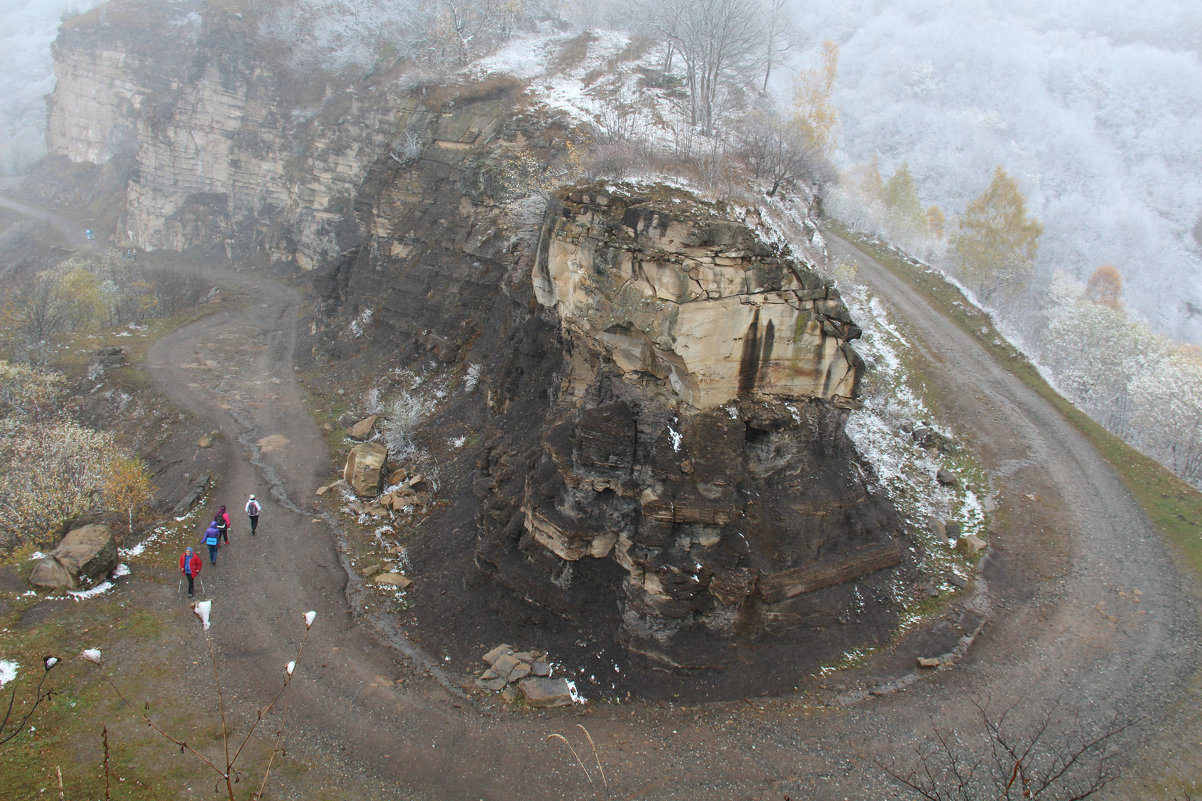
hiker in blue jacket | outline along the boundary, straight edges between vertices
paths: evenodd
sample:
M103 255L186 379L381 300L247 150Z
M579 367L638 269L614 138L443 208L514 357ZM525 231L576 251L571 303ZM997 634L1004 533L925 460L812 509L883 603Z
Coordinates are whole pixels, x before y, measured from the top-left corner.
M221 540L221 532L217 525L216 520L210 522L202 538L201 542L208 547L211 564L215 565Z

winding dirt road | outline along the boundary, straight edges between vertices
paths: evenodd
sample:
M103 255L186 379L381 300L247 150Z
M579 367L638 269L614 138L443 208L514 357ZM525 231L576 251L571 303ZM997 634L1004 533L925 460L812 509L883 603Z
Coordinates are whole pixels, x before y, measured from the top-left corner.
M551 731L571 735L577 722L588 725L615 799L858 799L891 797L897 790L871 762L907 752L935 721L942 726L965 724L975 716L972 700L1017 703L1016 715L1035 715L1057 701L1091 727L1103 725L1115 714L1143 721L1123 735L1127 781L1108 787L1107 797L1139 798L1139 776L1152 773L1194 722L1189 710L1200 649L1195 605L1154 530L1089 444L1050 407L870 258L832 238L834 255L859 263L859 273L894 307L944 391L945 412L990 472L1003 523L983 574L992 611L989 622L968 655L954 667L915 679L911 660L885 654L860 671L819 679L800 676L797 696L687 707L634 703L539 713L481 706L457 688L476 665L455 665L411 648L400 634L373 626L374 595L360 585L338 550L338 522L316 511L314 490L334 476L320 432L305 408L292 363L302 294L264 276L225 272L211 276L240 301L159 341L147 359L153 379L172 401L206 419L224 435L227 465L216 500L230 507L235 532L216 569L206 570L223 661L235 693L264 698L278 685L278 668L294 657L305 609L320 613L301 668L284 702L290 756L322 765L338 779L329 787L310 787L303 797L533 800L593 796L567 751L543 740ZM251 539L240 509L251 491L265 501L260 534Z

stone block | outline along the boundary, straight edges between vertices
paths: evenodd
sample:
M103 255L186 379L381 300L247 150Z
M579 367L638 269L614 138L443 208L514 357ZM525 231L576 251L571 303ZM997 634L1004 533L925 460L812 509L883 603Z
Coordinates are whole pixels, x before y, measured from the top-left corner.
M394 573L385 573L375 577L374 583L380 586L391 587L402 590L406 589L412 585L412 580L400 574Z
M536 708L548 708L568 706L575 702L575 694L569 682L564 678L546 678L532 677L524 679L518 683L518 687L529 705Z

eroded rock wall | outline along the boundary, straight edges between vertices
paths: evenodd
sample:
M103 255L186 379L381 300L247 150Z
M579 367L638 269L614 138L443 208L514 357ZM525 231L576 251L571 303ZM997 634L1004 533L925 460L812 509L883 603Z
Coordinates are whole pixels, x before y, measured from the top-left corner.
M57 85L50 104L48 150L77 162L102 164L119 157L131 162L126 205L113 235L147 249L182 249L192 246L223 245L232 259L244 260L255 257L312 270L363 241L358 226L348 224L362 182L378 159L388 153L419 103L386 74L355 80L320 74L292 75L285 66L278 45L259 36L256 19L225 4L195 0L159 4L116 0L66 23L55 46Z
M570 617L588 614L576 597L617 605L621 637L632 650L674 667L697 667L715 658L689 632L727 640L832 624L849 602L856 581L893 567L901 558L899 521L888 502L870 490L871 479L842 428L864 366L848 342L859 334L834 288L805 265L767 246L726 210L662 187L643 192L590 187L564 193L549 208L532 280L538 303L559 325L563 353L555 396L533 453L522 460L513 442L495 443L484 468L482 534L476 561L497 580L530 600ZM603 579L617 582L611 595L595 588ZM517 495L516 509L502 500Z

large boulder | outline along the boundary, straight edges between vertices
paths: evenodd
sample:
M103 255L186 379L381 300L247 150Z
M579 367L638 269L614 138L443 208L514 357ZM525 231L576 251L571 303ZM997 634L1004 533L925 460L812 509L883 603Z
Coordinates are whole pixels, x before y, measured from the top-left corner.
M106 525L94 524L71 530L50 555L39 562L31 573L30 580L34 585L56 589L76 590L83 586L88 586L108 576L118 565L118 552L110 527Z
M353 448L348 456L344 470L343 478L359 497L375 497L380 492L382 471L387 458L387 448L379 443L368 442L357 445Z

